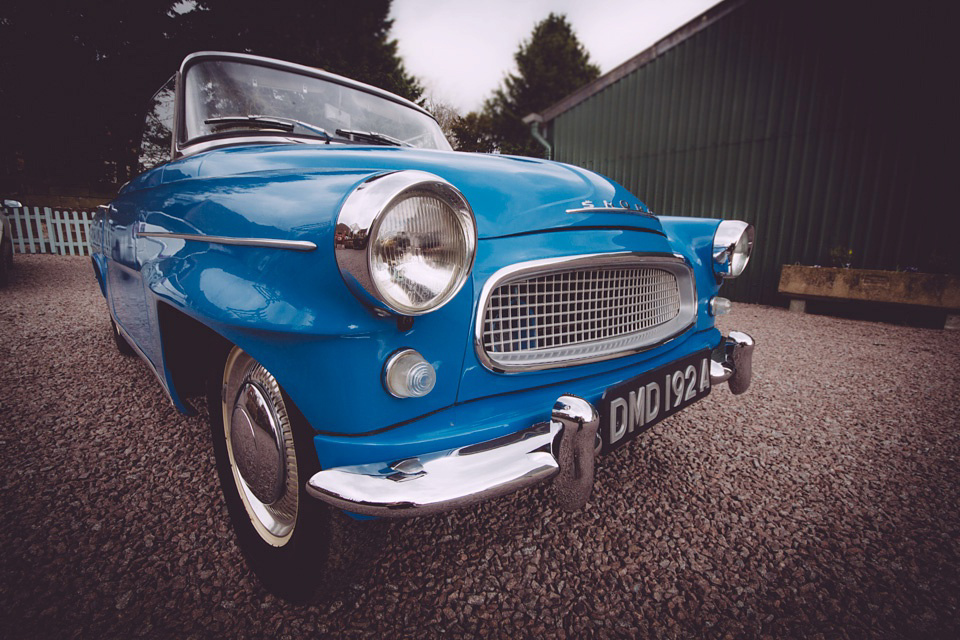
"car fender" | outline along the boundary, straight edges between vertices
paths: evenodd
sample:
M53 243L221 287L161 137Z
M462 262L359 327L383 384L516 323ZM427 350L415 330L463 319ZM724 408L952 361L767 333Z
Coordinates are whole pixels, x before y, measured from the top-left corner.
M252 175L192 181L190 185L179 185L175 195L164 187L147 190L137 201L141 211L136 250L145 286L155 305L166 304L241 348L270 370L314 427L320 431L335 433L363 432L438 410L455 402L464 347L463 336L449 332L451 326L468 327L474 290L468 285L443 308L401 327L395 315L381 316L349 292L333 256L335 219L343 197L371 172L348 172L283 175ZM382 365L398 348L417 348L437 370L437 387L427 397L398 399L385 392L381 381ZM234 245L197 239L198 235L280 239L314 243L317 249L309 251ZM168 353L180 336L153 331L160 344L143 346L163 354L161 375L174 380L177 373L166 371L171 361ZM352 397L365 398L361 413L348 400ZM282 211L272 218L264 210Z

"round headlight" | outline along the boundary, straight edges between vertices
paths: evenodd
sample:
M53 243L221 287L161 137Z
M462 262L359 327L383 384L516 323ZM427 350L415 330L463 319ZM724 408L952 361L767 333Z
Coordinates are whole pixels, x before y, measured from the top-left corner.
M337 223L336 256L341 273L355 291L361 291L377 305L403 315L418 315L437 309L454 297L464 284L472 266L476 248L476 229L473 213L462 194L446 181L434 175L418 171L403 171L376 177L357 188L345 201Z
M733 278L739 276L745 268L752 252L755 234L753 226L745 222L736 220L723 220L719 225L714 236L713 246L714 270L718 277L727 278Z

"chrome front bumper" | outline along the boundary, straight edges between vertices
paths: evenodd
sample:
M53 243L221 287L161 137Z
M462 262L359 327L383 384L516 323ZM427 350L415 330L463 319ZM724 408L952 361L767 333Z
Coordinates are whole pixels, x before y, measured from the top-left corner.
M588 401L572 395L562 395L556 402L549 422L539 423L525 430L483 443L423 455L393 462L337 467L318 472L308 480L306 488L310 495L333 506L359 514L382 517L408 517L433 514L471 505L553 479L553 487L559 506L571 512L586 505L593 487L595 458L599 450L597 432L600 416ZM753 340L748 334L733 331L713 353L710 372L711 384L729 383L732 393L742 393L750 386Z
M540 423L526 430L483 443L387 463L338 467L318 472L308 480L306 488L311 495L329 504L355 513L383 517L406 517L432 514L459 508L511 493L552 478L562 507L574 511L585 504L591 493L599 416L593 406L581 398L565 395L557 399L550 422Z
M724 382L728 383L730 390L733 394L741 394L749 388L752 376L752 357L755 346L755 341L751 336L743 332L732 331L713 352L710 367L711 386L715 386Z

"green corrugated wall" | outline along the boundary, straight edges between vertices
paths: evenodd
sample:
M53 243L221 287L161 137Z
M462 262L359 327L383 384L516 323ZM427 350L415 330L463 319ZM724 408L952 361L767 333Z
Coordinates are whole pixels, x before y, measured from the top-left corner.
M868 2L770 2L748 1L631 73L559 115L546 125L555 159L596 170L629 188L659 214L739 218L755 224L758 244L746 275L724 287L725 295L744 302L783 303L777 288L781 264L831 264L831 248L850 248L854 267L957 272L957 215L948 201L950 182L957 179L955 119L960 119L954 89L960 89L947 42L940 39L948 24L935 4L903 4L907 11Z

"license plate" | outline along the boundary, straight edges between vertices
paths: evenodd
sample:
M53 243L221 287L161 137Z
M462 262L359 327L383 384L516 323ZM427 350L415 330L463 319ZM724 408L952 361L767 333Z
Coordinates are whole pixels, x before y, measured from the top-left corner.
M658 422L710 394L710 351L702 351L631 379L607 389L600 402L600 432L603 443L603 451L607 452L618 448Z

